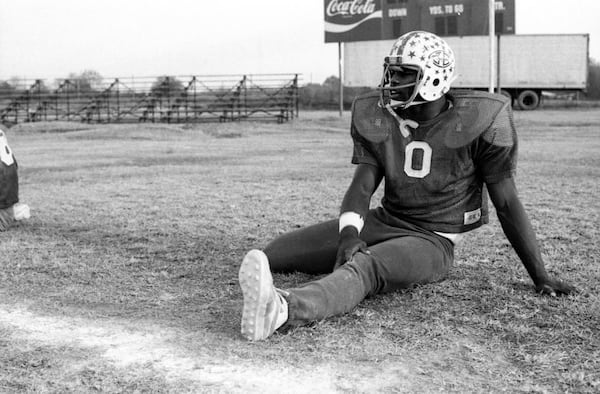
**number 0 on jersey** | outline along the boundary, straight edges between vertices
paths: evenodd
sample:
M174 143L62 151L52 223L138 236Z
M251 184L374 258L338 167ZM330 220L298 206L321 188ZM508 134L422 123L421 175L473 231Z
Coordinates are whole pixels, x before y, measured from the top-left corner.
M413 141L406 145L405 152L404 172L410 177L417 178L423 178L430 173L431 167L432 149L428 143L423 141ZM422 151L421 160L421 165L416 169L412 167L417 164L413 160L414 151Z

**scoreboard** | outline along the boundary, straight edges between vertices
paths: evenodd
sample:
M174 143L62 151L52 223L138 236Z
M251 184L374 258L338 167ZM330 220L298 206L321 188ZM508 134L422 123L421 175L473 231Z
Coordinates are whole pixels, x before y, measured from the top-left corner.
M481 0L344 0L324 0L325 36L325 42L350 42L374 40L387 40L394 39L409 31L418 30L426 30L441 36L458 36L489 35L489 15L488 2ZM500 35L515 34L515 0L496 0L495 5L495 32Z

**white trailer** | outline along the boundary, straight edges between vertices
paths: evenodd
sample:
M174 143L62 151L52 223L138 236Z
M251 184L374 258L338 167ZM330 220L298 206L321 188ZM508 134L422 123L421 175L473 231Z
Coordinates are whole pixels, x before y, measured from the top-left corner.
M527 110L534 109L539 105L542 91L584 91L587 85L589 34L554 34L552 35L501 35L496 42L496 69L497 80L494 87L513 99L519 108ZM490 41L488 36L465 36L461 37L443 37L455 52L457 79L452 87L487 90L489 86L489 75ZM392 47L394 40L344 42L344 85L352 87L376 86L380 83L383 59Z

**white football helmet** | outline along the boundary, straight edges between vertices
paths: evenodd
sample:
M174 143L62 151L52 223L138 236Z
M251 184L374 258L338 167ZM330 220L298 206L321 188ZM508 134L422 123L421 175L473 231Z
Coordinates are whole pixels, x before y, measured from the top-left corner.
M379 87L381 94L381 105L390 108L405 108L437 100L449 91L451 85L454 80L455 60L453 51L445 41L436 35L425 31L413 31L403 35L396 40L389 54L385 59L383 76ZM413 83L397 86L391 86L391 77L393 72L402 69L416 70L416 79ZM405 88L413 86L413 91L408 99L402 100L394 96L394 90Z

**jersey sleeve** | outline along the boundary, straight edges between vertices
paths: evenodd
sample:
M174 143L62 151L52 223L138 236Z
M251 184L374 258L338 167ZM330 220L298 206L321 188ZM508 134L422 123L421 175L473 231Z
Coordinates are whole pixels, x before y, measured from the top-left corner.
M370 144L357 130L353 122L352 124L351 129L351 135L353 142L353 152L351 162L354 164L370 164L376 166L380 166L377 160L370 150Z
M503 179L514 176L516 171L518 143L510 103L507 102L495 117L491 124L480 136L475 142L473 158L479 174L485 183L496 183Z

